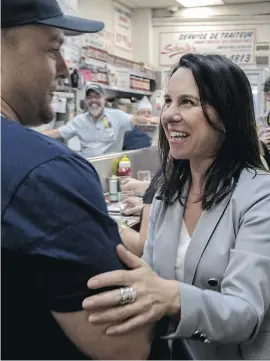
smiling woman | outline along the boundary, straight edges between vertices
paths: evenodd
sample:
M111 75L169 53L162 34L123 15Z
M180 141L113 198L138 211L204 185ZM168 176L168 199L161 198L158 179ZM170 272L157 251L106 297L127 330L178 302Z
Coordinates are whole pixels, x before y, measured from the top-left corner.
M172 75L169 86L169 92L165 99L165 104L163 110L162 120L166 136L170 145L170 152L175 159L191 159L201 161L208 153L210 158L213 157L214 149L217 149L217 144L220 140L222 134L208 124L202 109L197 87L190 70L184 68L180 68ZM214 124L218 124L215 113L212 108ZM186 95L186 88L191 92Z
M173 340L173 359L270 359L270 278L269 271L270 263L269 226L270 202L270 174L265 171L261 161L256 130L251 88L243 71L231 61L218 55L204 55L185 54L172 72L161 117L160 136L160 147L163 174L160 187L152 205L149 221L148 235L143 257L144 261L126 251L122 246L117 247L119 256L132 270L111 272L97 276L89 281L88 288L95 289L110 286L122 286L122 291L116 290L93 296L85 300L83 305L91 314L89 320L92 324L102 324L109 321L117 325L108 328L107 333L111 335L124 334L145 324L159 323L162 319L170 325L162 334ZM186 354L178 354L184 347ZM123 305L123 293L126 297Z
M173 202L177 196L180 201L184 185L191 180L190 170L193 166L203 168L202 176L205 182L204 192L201 196L203 209L209 208L223 199L234 189L243 167L250 165L257 167L261 167L251 91L246 77L239 67L226 58L215 55L203 56L190 54L182 57L178 66L173 69L171 76L162 116L163 126L160 131L161 155L165 172L167 176L162 188L166 201ZM182 139L175 139L170 136L172 131L179 131L184 132L189 136ZM175 177L180 180L176 184Z

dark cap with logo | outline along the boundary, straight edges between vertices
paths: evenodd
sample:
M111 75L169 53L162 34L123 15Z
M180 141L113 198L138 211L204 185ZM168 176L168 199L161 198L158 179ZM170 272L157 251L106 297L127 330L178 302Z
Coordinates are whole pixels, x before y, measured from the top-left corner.
M63 13L57 1L58 0L1 0L1 28L8 28L26 25L43 25L63 29L67 35L76 35L80 33L94 33L103 29L105 23L62 14Z
M105 95L105 93L103 89L100 85L96 84L91 84L86 87L86 91L85 92L86 96L88 95L90 91L92 91L96 92L96 93L101 95Z

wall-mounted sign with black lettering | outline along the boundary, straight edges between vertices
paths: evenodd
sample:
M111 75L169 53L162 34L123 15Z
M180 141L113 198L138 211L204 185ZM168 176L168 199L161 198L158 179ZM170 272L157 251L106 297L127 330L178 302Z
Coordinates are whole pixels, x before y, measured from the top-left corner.
M256 30L239 30L235 31L227 30L214 30L212 31L184 32L164 32L160 33L159 52L159 62L161 66L170 66L176 63L184 53L218 54L226 56L239 65L250 65L254 64L255 31Z

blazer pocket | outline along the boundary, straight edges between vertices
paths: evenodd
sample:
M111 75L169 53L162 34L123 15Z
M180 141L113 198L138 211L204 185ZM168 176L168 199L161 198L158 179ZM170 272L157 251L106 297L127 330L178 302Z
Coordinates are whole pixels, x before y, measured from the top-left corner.
M240 345L240 349L243 356L243 359L248 360L269 360L270 358L270 331L265 331L267 332L259 332L255 338L255 339L250 342L243 343Z

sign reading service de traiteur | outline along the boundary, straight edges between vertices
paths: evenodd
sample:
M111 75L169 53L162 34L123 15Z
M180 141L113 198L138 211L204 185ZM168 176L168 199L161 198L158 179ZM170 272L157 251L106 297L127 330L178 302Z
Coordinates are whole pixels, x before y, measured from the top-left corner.
M254 54L255 34L255 30L239 30L235 31L225 30L214 30L212 31L184 32L164 32L160 33L159 53L160 65L163 66L170 66L176 63L179 59L179 57L186 53L217 54L224 55L239 65L250 65L254 64Z

